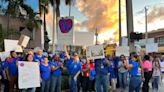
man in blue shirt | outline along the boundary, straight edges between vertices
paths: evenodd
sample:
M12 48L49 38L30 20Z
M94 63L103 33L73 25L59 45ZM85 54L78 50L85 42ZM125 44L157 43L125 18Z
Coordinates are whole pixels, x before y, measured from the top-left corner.
M108 74L109 70L108 72L109 66L109 61L106 59L96 59L95 62L96 78L96 88L97 92L104 92L108 92L108 81L109 79ZM103 86L103 91L102 90L101 86L102 88Z
M61 79L62 74L61 76L62 72L63 65L60 61L59 63L59 57L56 55L53 60L54 62L51 63L52 74L51 79L51 87L50 92L61 92L61 83L62 77Z
M11 51L10 53L11 57L10 56L4 64L4 67L7 71L7 77L9 81L9 82L10 90L9 88L10 91L8 92L14 92L14 88L16 84L17 88L18 91L18 75L17 60L17 55L15 51Z
M44 61L43 60L43 56L44 58L43 54L43 50L40 49L40 51L39 49L37 53L34 57L35 61L40 62Z

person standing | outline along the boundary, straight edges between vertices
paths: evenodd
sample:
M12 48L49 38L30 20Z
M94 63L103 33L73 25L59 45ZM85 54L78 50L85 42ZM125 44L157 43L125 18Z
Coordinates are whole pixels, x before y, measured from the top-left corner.
M61 86L62 74L61 76L62 72L63 65L60 61L59 63L59 58L56 54L56 57L55 55L53 61L55 61L51 63L52 76L51 77L51 85L50 92L61 92Z
M17 92L19 91L18 86L18 70L17 63L18 63L17 59L17 55L15 51L11 51L10 54L11 58L10 56L4 64L4 68L6 69L7 77L8 81L9 79L9 92L14 92L14 88L16 84L16 88Z
M82 70L82 66L79 60L79 58L77 54L76 52L73 57L73 61L69 66L70 71L71 83L70 82L71 86L70 85L71 89L70 87L71 92L78 92L78 89L77 84L78 78Z
M160 59L156 56L155 55L153 62L152 61L153 67L153 75L152 73L153 79L152 85L153 87L153 92L159 92L160 76Z
M124 55L121 55L120 58L120 60L118 64L118 70L119 80L119 84L122 91L126 89L127 81L127 77L128 71L125 66L125 59L126 59Z
M34 62L34 60L33 55L29 54L28 54L25 59L25 61L30 62ZM35 92L36 91L36 87L31 88L23 89L22 88L22 92Z
M40 67L41 81L41 92L50 92L50 83L51 71L51 67L49 63L47 62L49 62L47 57L44 57L44 59L42 63L41 62Z
M108 60L104 58L105 59L95 59L95 63L96 77L96 91L98 92L108 92L108 81L106 80L109 80L108 74L108 70L109 64ZM102 90L103 87L103 91Z
M141 82L142 84L142 78L144 78L143 72L142 68L143 68L141 59L140 58L138 55L133 55L132 57L132 61L129 63L127 58L125 62L127 63L125 64L127 69L130 70L131 75L130 73L131 76L130 79L129 88L129 92L135 92L133 91L138 92L140 92Z
M163 81L164 73L164 55L163 56L162 54L161 59L160 61L161 69L162 75L161 73L162 77L161 75L161 81Z
M150 61L150 56L149 55L145 55L144 58L143 66L144 72L144 80L145 78L142 89L143 91L144 92L149 92L149 82L152 77L152 63Z

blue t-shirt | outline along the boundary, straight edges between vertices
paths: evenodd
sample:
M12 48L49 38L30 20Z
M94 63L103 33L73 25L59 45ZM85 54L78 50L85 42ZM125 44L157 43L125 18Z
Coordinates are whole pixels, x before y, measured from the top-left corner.
M70 66L73 61L73 59L71 58L69 59L65 59L64 61L64 65L67 69L69 75L70 74L70 70L71 71L69 66Z
M75 76L78 72L79 71L83 70L82 69L81 63L79 61L77 62L73 61L70 65L69 67L70 71L70 75Z
M133 69L132 67L130 71L131 73L132 78L134 76L141 76L141 71L140 64L137 62L133 62L135 61L131 62L132 66L133 64Z
M62 70L63 69L59 68L55 70L54 69L53 74L55 76L60 76L62 74ZM57 61L58 62L52 62L51 65L57 67L61 64Z
M40 65L40 69L41 77L43 80L49 80L51 75L51 71L50 64L47 65L49 66L45 66L45 65L41 63Z
M13 76L17 76L18 74L17 62L17 58L13 58L11 59L9 60L11 61L8 61L9 59L5 62L3 66L5 67L3 68L8 68L9 74L9 75Z
M116 78L116 76L113 68L114 66L113 62L112 62L108 69L109 69L110 77L110 81L112 78Z
M108 67L109 67L106 60L104 59L96 59L95 62L95 66L96 74L101 75L107 75L108 73Z
M44 56L41 56L35 55L34 58L35 61L40 61L41 63L44 59Z

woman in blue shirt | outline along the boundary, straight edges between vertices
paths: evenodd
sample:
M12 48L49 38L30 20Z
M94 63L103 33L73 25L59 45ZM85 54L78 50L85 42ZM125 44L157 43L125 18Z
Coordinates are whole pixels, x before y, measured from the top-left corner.
M27 62L34 62L34 60L33 55L29 54L28 54L25 59ZM35 92L36 90L36 88L35 87L31 88L23 89L22 92Z
M51 87L50 92L61 92L61 86L62 74L61 76L62 72L63 64L59 62L59 57L57 56L55 56L53 60L54 62L51 63L52 76L51 77Z
M49 62L47 57L44 57L44 59L42 63L40 64L40 68L41 80L42 78L41 83L41 92L49 92L50 90L50 83L51 69L50 64L47 62Z
M127 60L126 62L125 60L127 69L129 69L131 74L129 88L129 92L135 92L133 91L137 92L140 92L141 82L142 84L142 78L144 78L143 76L143 72L142 68L143 70L142 62L139 56L137 55L133 55L132 57L132 61L130 65Z

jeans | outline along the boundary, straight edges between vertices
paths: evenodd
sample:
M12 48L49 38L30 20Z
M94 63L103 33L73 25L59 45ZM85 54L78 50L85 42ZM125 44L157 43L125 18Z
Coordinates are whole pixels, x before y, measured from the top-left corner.
M36 90L36 88L29 88L27 89L23 89L22 92L35 92Z
M153 90L157 90L158 92L160 81L160 76L154 76L153 78L152 87L153 85Z
M144 72L144 76L145 80L143 84L142 91L145 92L149 92L149 82L152 76L152 72Z
M108 92L108 79L109 81L108 75L96 75L96 91L98 92ZM103 91L102 90L101 88L103 88Z
M50 90L50 80L42 80L41 87L41 92L49 92Z
M51 83L50 92L61 92L61 82L62 76L60 75L61 76L56 76L52 75L51 78Z
M71 81L70 92L78 92L77 83L77 79L75 82L74 77L74 76L71 75Z
M129 88L129 92L135 92L133 91L137 92L140 92L141 82L142 84L142 78L140 77L131 77L130 80Z
M127 72L123 72L125 73L119 73L119 82L120 88L125 89L127 84Z

